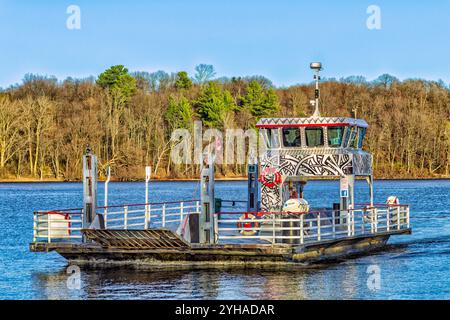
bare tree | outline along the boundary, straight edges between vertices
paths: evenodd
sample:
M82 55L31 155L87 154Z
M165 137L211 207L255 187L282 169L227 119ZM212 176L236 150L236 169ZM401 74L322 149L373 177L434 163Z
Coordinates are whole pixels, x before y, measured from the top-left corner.
M10 100L8 96L0 97L0 168L3 169L7 163L23 146L21 138L21 114L18 103Z
M194 77L197 83L202 84L210 80L216 75L213 65L204 64L200 64L195 67L196 75L195 73Z

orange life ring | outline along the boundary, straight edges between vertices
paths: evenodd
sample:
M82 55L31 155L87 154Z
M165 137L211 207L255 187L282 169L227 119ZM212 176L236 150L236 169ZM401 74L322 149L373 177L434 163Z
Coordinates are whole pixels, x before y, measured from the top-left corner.
M272 188L276 186L277 185L281 184L282 180L282 178L280 172L273 167L266 167L261 174L259 181L264 185L267 187Z
M239 217L239 220L255 220L254 222L247 222L249 221L243 222L238 222L237 224L237 228L238 228L240 233L245 236L250 236L255 235L258 231L259 230L254 230L255 228L259 228L259 224L256 220L257 220L255 216L253 214L245 213Z

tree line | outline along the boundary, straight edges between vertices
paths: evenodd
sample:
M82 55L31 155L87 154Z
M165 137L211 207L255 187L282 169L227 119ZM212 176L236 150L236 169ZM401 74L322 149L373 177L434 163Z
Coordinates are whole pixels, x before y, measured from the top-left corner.
M181 165L172 163L170 153L172 147L171 134L177 127L192 130L194 120L201 120L204 126L222 130L231 128L252 129L260 117L303 117L311 115L310 98L314 96L313 83L277 88L264 76L217 78L213 66L203 64L195 67L195 74L191 77L184 71L169 74L163 71L151 72L129 72L123 65L112 66L95 78L58 80L52 77L27 74L21 83L0 91L0 179L45 179L78 180L81 176L81 157L88 143L99 157L100 175L109 165L115 179L122 180L142 179L144 165L151 165L154 178L197 178L199 168L195 165ZM401 81L390 75L385 74L370 82L360 75L339 79L324 79L321 84L321 112L323 116L355 116L365 119L370 125L363 147L374 154L374 176L386 178L448 177L450 164L450 90L444 82L413 79ZM238 177L246 174L246 166L241 164L229 164L218 167L219 176Z

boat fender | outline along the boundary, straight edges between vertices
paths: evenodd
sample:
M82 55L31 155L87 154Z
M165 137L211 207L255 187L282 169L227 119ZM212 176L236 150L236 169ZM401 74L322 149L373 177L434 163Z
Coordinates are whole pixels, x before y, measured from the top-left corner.
M254 230L255 228L259 228L259 222L258 224L257 219L253 214L247 213L243 213L239 218L240 222L237 223L237 229L238 227L240 233L245 236L250 236L255 235L258 231L259 230ZM254 220L254 222L249 222L248 220ZM243 222L243 220L247 220L248 221Z

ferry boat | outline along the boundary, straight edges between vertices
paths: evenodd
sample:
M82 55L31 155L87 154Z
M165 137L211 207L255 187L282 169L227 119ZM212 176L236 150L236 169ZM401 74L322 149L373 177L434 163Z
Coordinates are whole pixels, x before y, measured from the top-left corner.
M214 190L214 154L202 155L199 198L183 201L157 203L148 201L150 169L146 168L145 203L107 206L108 179L105 183L105 206L97 206L97 158L88 147L83 157L83 207L78 209L34 211L33 234L30 250L34 252L55 251L70 261L92 264L136 263L181 265L186 264L243 264L260 266L264 264L294 264L299 265L369 253L371 250L383 248L391 235L411 234L409 205L400 204L397 197L391 196L382 204L374 204L372 155L363 150L363 142L368 125L364 120L345 117L321 117L319 109L319 72L323 66L319 63L309 65L315 72L315 99L310 102L315 108L313 116L305 118L263 118L256 124L264 149L248 167L248 188L247 201L216 198ZM336 179L340 181L334 202L319 208L312 207L303 195L308 181L316 178ZM355 198L356 179L366 180L369 191L367 203L358 203Z

